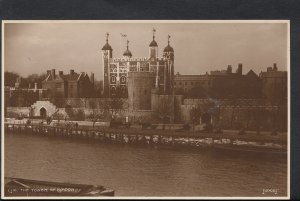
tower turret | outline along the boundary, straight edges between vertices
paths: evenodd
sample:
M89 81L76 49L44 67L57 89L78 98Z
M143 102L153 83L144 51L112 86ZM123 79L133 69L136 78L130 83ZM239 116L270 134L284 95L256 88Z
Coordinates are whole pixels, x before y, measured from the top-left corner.
M166 62L164 72L164 93L172 93L173 91L174 70L174 51L172 47L170 45L170 35L168 35L168 44L164 49L163 54L163 58L164 58Z
M131 58L132 57L132 53L130 52L128 44L129 44L129 42L127 39L127 48L123 54L123 57L127 58Z
M158 46L156 41L155 40L155 33L156 31L153 27L153 39L149 45L149 56L150 60L155 61L158 56Z
M164 49L163 53L163 57L169 60L174 60L174 51L172 47L170 45L170 40L171 36L169 34L168 37L168 44Z
M106 95L106 97L110 95L109 91L109 76L110 78L109 72L110 74L109 67L109 59L113 58L112 57L112 53L113 49L112 48L109 44L108 41L109 33L106 33L106 43L103 47L102 49L103 65L103 88L102 92L105 97Z

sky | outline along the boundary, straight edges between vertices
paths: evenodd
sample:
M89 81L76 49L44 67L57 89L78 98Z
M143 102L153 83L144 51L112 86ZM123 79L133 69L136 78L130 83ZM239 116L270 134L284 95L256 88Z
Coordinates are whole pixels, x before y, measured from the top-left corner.
M113 49L113 57L121 58L126 47L125 42L129 40L129 48L134 57L148 57L149 45L152 40L153 27L156 31L155 38L158 44L158 53L161 58L163 50L167 44L167 38L170 34L170 45L174 48L175 60L175 71L184 74L203 74L212 70L220 70L225 69L231 64L234 72L239 62L243 64L243 73L247 73L251 69L258 74L276 62L279 70L287 70L287 41L288 27L287 23L236 23L196 22L188 23L183 21L163 22L154 21L150 22L129 22L131 23L100 21L89 23L82 21L78 23L63 22L57 23L52 22L26 23L4 23L4 70L14 72L26 77L31 74L40 74L54 68L68 73L70 69L80 72L94 73L97 80L102 78L102 53L101 49L105 43L105 34L109 32L109 43ZM126 34L126 38L120 36Z

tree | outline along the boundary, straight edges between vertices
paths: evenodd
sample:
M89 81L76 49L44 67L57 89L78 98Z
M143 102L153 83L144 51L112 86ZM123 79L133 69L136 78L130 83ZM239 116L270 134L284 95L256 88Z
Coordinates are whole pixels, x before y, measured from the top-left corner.
M14 87L18 77L20 77L19 74L11 72L5 71L4 74L4 85L7 86Z
M41 75L36 74L32 74L23 79L26 81L27 84L28 85L23 87L28 87L29 82L31 84L31 88L33 88L35 83L37 83L37 87L40 88L42 88L42 82L46 79L47 75L45 74L39 74Z
M106 98L99 102L99 104L101 109L98 112L99 117L102 118L109 119L116 118L119 114L119 116L123 116L123 112L125 111L125 100L121 98Z
M57 110L51 115L51 119L57 120L59 124L60 120L64 119L64 115L60 113L59 114L59 109L55 109ZM50 122L51 124L51 121Z
M96 122L102 118L102 115L96 111L96 106L94 101L90 101L89 105L92 110L92 113L88 116L88 120L89 118L93 123L93 127L94 127Z
M96 122L101 119L101 115L99 114L94 110L92 112L88 117L88 119L90 119L93 123L93 127L94 127Z
M103 88L103 81L96 81L95 79L94 84L94 88L95 96L96 98L101 97Z
M195 126L199 121L201 117L202 111L200 106L199 104L195 106L190 110L190 115L193 125L193 132L195 128Z

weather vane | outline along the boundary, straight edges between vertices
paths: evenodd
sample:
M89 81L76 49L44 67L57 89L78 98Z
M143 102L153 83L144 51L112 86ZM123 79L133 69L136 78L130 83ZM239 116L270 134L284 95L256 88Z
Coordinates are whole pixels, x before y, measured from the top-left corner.
M155 35L156 29L155 31L154 27L152 31L153 31L153 39L154 41Z
M108 42L109 33L107 31L106 36L106 42Z
M127 39L127 51L128 49L129 39L128 41Z
M169 34L168 37L168 44L169 46L171 36Z

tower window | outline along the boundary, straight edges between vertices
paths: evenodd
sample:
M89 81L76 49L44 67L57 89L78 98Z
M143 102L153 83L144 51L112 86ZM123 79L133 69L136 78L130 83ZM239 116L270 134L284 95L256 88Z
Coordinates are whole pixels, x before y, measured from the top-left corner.
M126 82L126 77L124 76L121 77L121 82L124 83Z
M111 77L111 82L114 83L116 82L116 77L114 76Z

